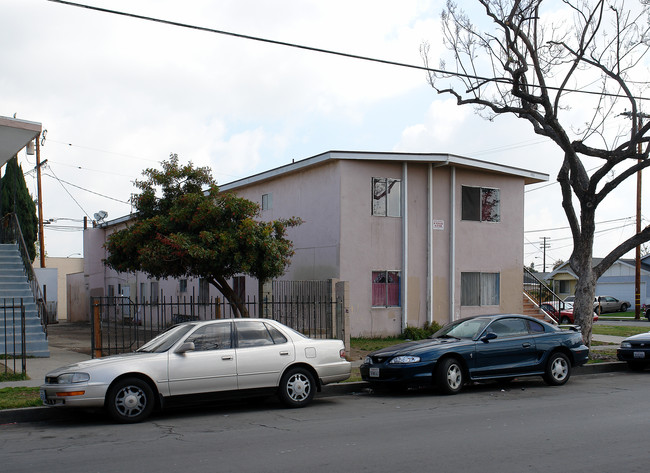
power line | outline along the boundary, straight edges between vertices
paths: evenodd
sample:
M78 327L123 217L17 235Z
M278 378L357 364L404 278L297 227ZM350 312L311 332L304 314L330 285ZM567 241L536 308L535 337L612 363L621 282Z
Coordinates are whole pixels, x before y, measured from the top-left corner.
M130 203L129 201L125 201L112 197L93 191L71 183L67 181L60 179L53 174L51 175L44 173L44 175L48 176L53 178L63 185L64 183L68 185L76 188L96 195L102 197L115 201L120 203L129 205ZM51 170L51 166L49 169Z
M507 84L513 84L512 80L505 78L485 77L431 68L426 66L416 65L337 51L314 47L293 43L248 35L210 28L147 16L83 4L62 0L47 0L50 2L80 8L162 24L228 36L282 46L365 61L413 69L433 73L487 82ZM546 86L547 90L582 93L592 95L629 98L626 96L599 91L592 91ZM642 97L632 97L637 100L650 100ZM531 83L530 87L541 87Z

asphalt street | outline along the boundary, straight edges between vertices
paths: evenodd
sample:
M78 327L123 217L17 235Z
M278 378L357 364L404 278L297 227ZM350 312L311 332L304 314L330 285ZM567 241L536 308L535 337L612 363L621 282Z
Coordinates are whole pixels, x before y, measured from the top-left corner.
M234 404L163 412L138 425L115 425L101 414L78 412L58 421L8 424L0 426L2 471L21 472L47 471L51 472L90 471L104 473L129 471L256 472L330 472L334 471L373 472L418 471L455 472L590 472L647 471L647 436L650 419L646 396L650 389L650 371L639 373L623 372L573 377L565 387L547 387L538 377L515 382L506 388L493 384L472 385L457 396L443 396L427 391L387 394L363 391L340 396L319 397L306 409L284 409L274 400L260 405Z

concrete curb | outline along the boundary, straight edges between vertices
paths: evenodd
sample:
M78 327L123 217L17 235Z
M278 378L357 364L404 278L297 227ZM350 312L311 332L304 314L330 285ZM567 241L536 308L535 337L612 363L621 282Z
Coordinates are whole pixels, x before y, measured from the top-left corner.
M0 425L19 423L42 422L69 420L79 415L83 415L83 410L63 407L44 407L38 407L0 410ZM340 396L360 393L369 388L369 384L362 381L356 382L340 383L324 386L321 393L316 396L325 397ZM628 365L624 362L607 362L605 363L595 363L574 368L572 375L574 376L599 374L626 371Z

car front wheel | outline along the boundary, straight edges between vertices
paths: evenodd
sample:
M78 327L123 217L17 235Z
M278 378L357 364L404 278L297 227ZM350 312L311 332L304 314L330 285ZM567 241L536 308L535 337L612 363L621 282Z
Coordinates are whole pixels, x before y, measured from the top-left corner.
M628 308L628 305L624 303L624 304L621 305L620 310L622 312L626 312Z
M445 394L456 394L462 389L464 382L464 375L462 365L454 358L447 358L438 366L436 376L436 385L441 392Z
M315 394L316 384L313 376L306 368L292 368L285 373L281 380L279 388L279 396L281 401L289 407L297 408L306 406L311 402Z
M570 323L570 319L566 316L563 316L560 321L560 323L564 325L564 324L568 324Z
M121 423L134 423L142 421L150 415L154 407L154 394L149 384L142 380L137 378L126 378L116 383L109 391L106 400L106 406L109 413L113 419Z
M565 354L557 352L552 354L547 364L546 370L544 375L544 379L546 383L553 386L557 386L565 384L569 380L571 373L571 365L568 358Z

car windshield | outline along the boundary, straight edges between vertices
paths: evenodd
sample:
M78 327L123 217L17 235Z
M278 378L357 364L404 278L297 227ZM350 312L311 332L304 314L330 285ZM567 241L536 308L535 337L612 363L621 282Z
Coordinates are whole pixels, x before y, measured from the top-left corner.
M447 325L437 332L430 338L447 338L470 339L474 339L481 333L488 323L490 319L478 318L462 320Z
M135 351L138 352L161 353L168 350L182 337L190 330L194 327L194 324L184 324L180 325L177 325L160 334Z

